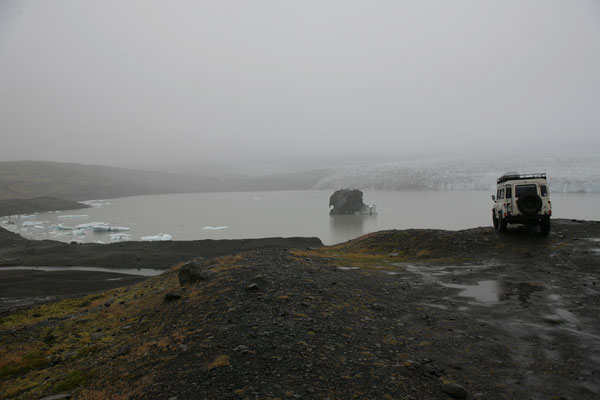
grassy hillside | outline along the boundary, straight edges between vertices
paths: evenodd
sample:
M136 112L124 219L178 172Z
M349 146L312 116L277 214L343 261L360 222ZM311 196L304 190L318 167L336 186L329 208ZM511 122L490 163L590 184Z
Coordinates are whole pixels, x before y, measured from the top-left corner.
M207 178L197 178L159 172L143 171L103 166L78 164L34 161L19 161L17 162L0 162L0 199L16 199L49 196L72 200L82 200L100 198L109 198L133 195L204 191L218 190L221 186L219 180Z
M16 161L14 162L0 162L0 200L9 199L19 199L48 196L77 201L104 198L112 198L137 195L171 193L227 191L291 190L311 189L324 175L326 170L316 170L309 173L293 173L256 177L215 178L150 171L144 171L95 165L34 161ZM194 175L199 175L201 171L194 171Z

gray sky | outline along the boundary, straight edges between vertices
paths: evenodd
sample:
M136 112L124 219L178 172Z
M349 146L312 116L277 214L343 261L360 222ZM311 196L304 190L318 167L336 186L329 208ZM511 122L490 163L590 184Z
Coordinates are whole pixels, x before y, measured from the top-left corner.
M389 159L425 154L489 152L514 147L540 146L544 148L600 148L600 2L596 0L480 1L284 1L280 0L228 1L80 1L1 1L0 8L0 160L38 159L126 166L207 163L242 164L246 162L283 163L293 160L314 160L331 155L339 159L361 154L365 157Z

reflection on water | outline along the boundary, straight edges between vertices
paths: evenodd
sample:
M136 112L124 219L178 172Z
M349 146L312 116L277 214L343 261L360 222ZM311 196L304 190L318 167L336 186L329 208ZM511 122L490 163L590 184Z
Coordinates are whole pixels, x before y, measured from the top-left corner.
M331 215L329 220L330 228L330 235L335 243L343 242L360 236L367 232L365 230L365 222L369 223L376 224L377 215Z

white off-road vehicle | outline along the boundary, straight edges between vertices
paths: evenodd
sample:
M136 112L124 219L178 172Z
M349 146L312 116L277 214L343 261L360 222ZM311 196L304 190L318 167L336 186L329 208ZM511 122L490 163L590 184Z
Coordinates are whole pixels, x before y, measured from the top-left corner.
M493 227L500 232L505 232L508 224L523 224L527 226L539 225L542 234L547 235L550 231L551 204L546 177L546 173L521 174L514 172L508 172L497 179L497 193L491 197L495 204L492 209Z

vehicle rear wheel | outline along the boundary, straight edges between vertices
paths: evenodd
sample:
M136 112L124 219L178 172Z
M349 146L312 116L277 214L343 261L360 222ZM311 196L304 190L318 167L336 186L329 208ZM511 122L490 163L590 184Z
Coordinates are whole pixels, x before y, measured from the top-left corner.
M540 228L541 234L545 236L549 234L551 226L550 219L551 218L545 218L547 219L543 219L540 223Z

